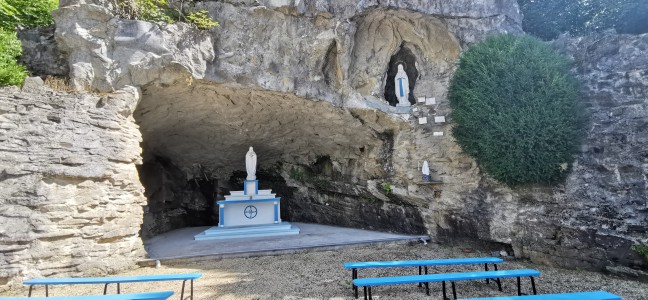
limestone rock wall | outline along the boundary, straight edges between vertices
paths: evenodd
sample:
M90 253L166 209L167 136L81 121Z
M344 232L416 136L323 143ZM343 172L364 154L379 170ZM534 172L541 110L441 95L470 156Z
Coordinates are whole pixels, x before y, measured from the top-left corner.
M203 77L207 62L213 58L213 51L211 39L208 35L186 24L180 23L170 25L123 19L113 13L110 4L106 7L98 5L62 1L59 9L51 13L56 21L56 37L58 46L68 59L72 87L78 90L94 90L109 92L128 86L143 86L155 81L160 84L171 84L178 81L185 81Z
M34 277L69 276L104 274L133 267L135 261L145 256L140 235L143 211L141 207L147 203L134 165L141 160L140 134L131 115L139 99L139 90L132 87L101 96L83 93L69 94L53 91L38 84L40 79L28 79L23 91L13 87L0 89L0 225L0 286L19 284L25 279Z

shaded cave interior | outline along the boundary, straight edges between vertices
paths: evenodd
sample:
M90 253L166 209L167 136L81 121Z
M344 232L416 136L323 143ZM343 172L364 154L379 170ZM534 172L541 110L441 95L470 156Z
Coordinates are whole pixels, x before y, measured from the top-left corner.
M221 200L233 190L242 190L246 174L244 156L249 146L253 146L258 156L257 178L261 189L271 189L282 199L281 212L282 220L414 234L422 234L427 231L419 208L393 195L376 196L374 191L382 189L378 186L372 192L367 186L390 176L385 166L390 164L394 135L391 123L378 112L359 112L338 108L327 102L307 99L284 93L228 87L205 81L199 81L189 85L151 85L143 88L142 100L133 114L142 134L143 164L138 169L148 202L145 208L141 236L146 240L162 233L185 227L214 226L218 224L218 211L215 201Z

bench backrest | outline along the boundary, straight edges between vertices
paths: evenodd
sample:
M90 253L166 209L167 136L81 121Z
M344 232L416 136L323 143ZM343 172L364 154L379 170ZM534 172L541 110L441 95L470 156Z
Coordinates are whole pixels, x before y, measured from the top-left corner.
M20 297L0 297L0 300L28 300L26 299L35 300L165 300L169 298L174 293L171 291L167 291L163 292L144 293L134 294L126 294L104 295L82 296L73 296L51 297L32 297L28 298Z
M456 281L469 280L488 279L499 278L540 276L540 272L532 269L518 269L516 270L486 271L478 272L448 273L421 275L387 277L353 279L354 286L376 286L381 285L404 284L427 282Z
M485 257L483 258L460 258L444 259L422 260L411 260L389 261L356 262L348 262L344 263L344 267L348 269L358 268L356 269L371 268L405 267L428 266L458 265L467 264L483 264L487 263L491 264L500 263L504 262L501 258L493 257Z
M463 299L466 300L619 300L623 299L619 296L605 291L596 291L592 292L583 292L573 293L553 294L535 295L519 296L511 296L499 297L483 298L479 298Z
M133 276L105 277L91 277L69 278L38 278L25 281L23 283L27 285L50 285L73 284L107 284L116 283L139 282L161 281L184 280L196 280L203 275L199 273L190 273L188 274L165 274L155 275Z

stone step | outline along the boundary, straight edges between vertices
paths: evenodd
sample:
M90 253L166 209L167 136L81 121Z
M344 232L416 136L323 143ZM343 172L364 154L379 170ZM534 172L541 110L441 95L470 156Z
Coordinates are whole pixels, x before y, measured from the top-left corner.
M298 227L292 225L287 222L283 222L279 224L237 227L213 227L199 234L194 236L194 240L230 239L235 238L260 237L269 236L292 235L299 234L300 230Z

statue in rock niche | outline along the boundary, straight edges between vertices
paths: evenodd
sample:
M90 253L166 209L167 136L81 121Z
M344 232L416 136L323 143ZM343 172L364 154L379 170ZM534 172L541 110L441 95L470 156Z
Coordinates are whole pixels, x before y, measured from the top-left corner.
M431 177L430 172L429 165L427 161L424 161L423 164L422 169L423 177L422 175L422 180L425 182L429 182L431 181Z
M247 151L245 162L246 160L246 166L247 176L246 180L256 180L256 174L255 176L256 170L257 158L256 154L253 150L253 147L250 147L248 153Z
M397 106L411 106L411 103L409 101L409 93L410 93L408 76L407 75L402 64L399 64L397 73L395 77L395 93L398 100Z

